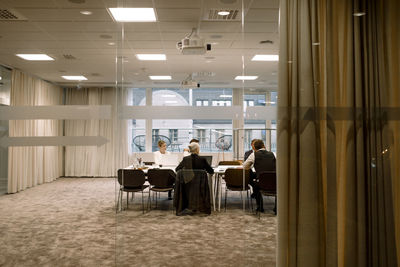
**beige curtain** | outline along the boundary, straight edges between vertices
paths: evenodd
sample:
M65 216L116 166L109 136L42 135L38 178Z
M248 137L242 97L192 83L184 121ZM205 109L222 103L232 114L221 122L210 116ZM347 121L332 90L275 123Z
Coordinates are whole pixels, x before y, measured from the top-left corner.
M62 147L10 147L8 151L9 155L8 174L8 193L14 193L46 182L50 182L63 175L63 154ZM62 89L59 87L46 82L37 78L32 77L18 70L13 70L12 75L11 98L11 106L28 106L51 105L58 105L62 104ZM9 125L9 137L38 136L62 136L62 122L57 120L10 120Z
M66 93L66 105L112 105L112 119L104 120L65 120L65 136L102 136L108 139L108 143L100 147L88 146L70 146L65 148L65 176L72 176L107 177L116 175L116 169L128 165L128 156L127 121L117 119L117 96L114 88L93 88L78 90L74 88L69 88Z
M400 2L395 0L379 0L375 1L359 0L281 0L280 31L280 49L278 117L278 150L277 154L278 178L278 266L396 266L400 261L400 181L399 161L400 154L398 110L400 106L399 67L399 17L396 13L400 8Z

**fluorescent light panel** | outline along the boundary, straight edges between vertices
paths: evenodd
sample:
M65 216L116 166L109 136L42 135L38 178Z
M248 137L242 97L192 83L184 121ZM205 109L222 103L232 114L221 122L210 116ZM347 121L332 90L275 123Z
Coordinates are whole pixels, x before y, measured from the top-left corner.
M218 15L225 16L230 14L230 12L226 10L221 10L223 11L219 11L218 14Z
M79 81L86 80L88 79L84 76L63 76L61 77L67 80L77 80Z
M45 54L17 54L15 55L23 59L33 61L51 61L55 60L51 57Z
M136 57L140 60L166 60L166 55L164 54L136 54Z
M118 22L155 22L156 18L155 13L153 8L108 8L114 20Z
M150 76L148 77L152 80L170 80L172 79L171 76Z
M223 94L218 97L225 98L232 98L232 96L231 95L227 95Z
M255 55L252 59L252 61L279 61L279 56L277 55Z
M255 80L259 77L257 76L237 76L236 75L235 80Z

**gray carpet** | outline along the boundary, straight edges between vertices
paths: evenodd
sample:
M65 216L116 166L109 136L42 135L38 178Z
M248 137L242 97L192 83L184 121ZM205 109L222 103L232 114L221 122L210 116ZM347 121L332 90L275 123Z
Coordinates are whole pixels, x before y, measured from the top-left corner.
M247 211L243 213L240 195L234 193L228 198L228 211L214 212L209 216L189 213L185 216L175 216L171 208L171 201L166 200L166 193L162 198L157 209L141 214L141 194L136 194L134 201L130 202L129 209L116 214L114 209L115 199L115 179L105 178L62 178L54 182L38 186L16 194L0 196L0 266L275 266L276 228L276 218L270 211L262 214L261 219ZM267 209L272 209L272 199L265 198L264 204ZM124 208L126 203L124 193Z

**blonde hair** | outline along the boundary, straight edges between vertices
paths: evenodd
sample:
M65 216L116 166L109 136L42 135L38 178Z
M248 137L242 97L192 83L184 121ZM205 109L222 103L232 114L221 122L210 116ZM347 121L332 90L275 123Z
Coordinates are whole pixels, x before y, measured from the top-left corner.
M158 147L160 147L164 144L166 144L166 142L162 140L159 140L158 143Z

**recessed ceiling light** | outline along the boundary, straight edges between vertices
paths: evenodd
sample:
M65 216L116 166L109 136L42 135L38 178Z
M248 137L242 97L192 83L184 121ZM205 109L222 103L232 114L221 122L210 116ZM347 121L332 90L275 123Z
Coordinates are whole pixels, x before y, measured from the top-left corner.
M136 54L136 57L140 60L166 60L166 55L164 54Z
M152 80L170 80L173 78L170 76L150 76L148 77Z
M230 12L226 10L221 10L223 11L219 11L218 14L218 15L225 16L230 14Z
M80 11L81 14L84 15L92 15L93 13L93 12L85 10L84 11Z
M363 16L367 14L364 12L357 12L353 13L353 17L354 16L358 17Z
M113 19L118 22L152 22L156 21L156 18L155 13L153 8L107 8L110 12Z
M279 61L279 55L255 55L252 59L252 61Z
M111 46L115 45L115 42L110 42L107 44Z
M55 59L45 54L17 54L15 55L26 60L37 61L52 61Z
M60 76L63 78L67 80L77 80L79 81L86 80L88 79L84 76L79 75L77 76Z
M2 77L0 75L0 80L2 80Z
M257 76L237 76L236 75L235 80L255 80L259 77Z

